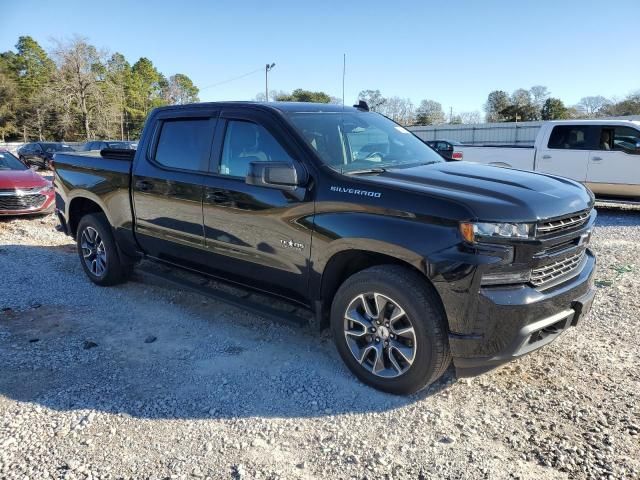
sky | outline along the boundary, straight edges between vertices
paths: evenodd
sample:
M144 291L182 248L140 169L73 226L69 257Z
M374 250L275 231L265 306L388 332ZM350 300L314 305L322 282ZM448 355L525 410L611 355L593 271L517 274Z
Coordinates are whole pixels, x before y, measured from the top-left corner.
M53 40L82 36L98 47L123 53L132 64L141 56L149 58L163 74L186 73L200 89L201 101L250 100L265 89L264 64L277 63L269 75L269 89L289 91L298 88L321 90L340 98L342 94L343 53L346 57L345 102L352 105L362 89L379 89L383 95L410 98L416 105L423 99L437 100L447 112L481 111L490 91L498 89L507 91L539 85L547 86L552 94L571 106L590 94L619 98L640 89L640 63L636 57L637 20L640 13L640 0L619 0L611 3L583 0L521 1L476 0L313 1L297 0L267 1L239 0L126 2L122 1L61 0L55 1L3 1L3 23L0 33L0 51L13 49L19 35L32 35L46 50L53 47Z

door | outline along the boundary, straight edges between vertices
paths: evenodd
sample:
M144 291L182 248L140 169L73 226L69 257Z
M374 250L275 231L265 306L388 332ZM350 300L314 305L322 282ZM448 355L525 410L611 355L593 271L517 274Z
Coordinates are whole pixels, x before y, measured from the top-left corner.
M19 151L19 157L28 165L30 165L30 156L33 148L33 144L25 144Z
M296 164L304 155L290 141L282 126L276 123L267 114L229 111L222 111L219 135L220 147L214 158L218 175L205 181L204 201L203 205L206 248L214 257L210 264L227 278L303 302L307 298L308 264L311 246L311 231L313 204L308 189L284 190L247 184L245 180L250 162L275 161Z
M587 180L588 187L595 193L602 196L626 197L640 198L640 131L633 127L613 125L609 126L605 125L600 128L598 148L590 152Z
M38 144L30 144L24 154L25 161L30 165L43 166L43 161L41 157L43 153L42 147Z
M136 225L135 229L139 243L145 252L151 256L182 265L195 268L203 261L204 238L202 216L203 180L208 171L217 114L198 109L196 113L184 109L178 113L169 111L158 114L151 141L146 144L144 153L136 157L132 180L133 202Z
M536 153L536 171L567 177L582 182L586 182L589 153L596 143L597 127L591 125L569 124L553 125L547 145L543 145Z

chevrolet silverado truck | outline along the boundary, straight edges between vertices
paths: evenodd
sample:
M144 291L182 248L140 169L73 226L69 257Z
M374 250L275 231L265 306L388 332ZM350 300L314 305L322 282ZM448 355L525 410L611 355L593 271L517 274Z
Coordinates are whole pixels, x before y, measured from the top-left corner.
M183 268L277 296L310 308L313 327L330 327L339 353L350 370L367 385L399 395L414 392L437 380L453 361L459 377L479 374L544 346L584 319L594 298L593 278L596 259L588 247L596 218L593 195L580 183L560 177L460 162L448 162L403 127L368 109L364 101L353 108L326 104L228 102L165 107L154 110L147 119L137 151L108 151L55 155L56 210L63 230L76 240L80 263L89 279L100 286L125 282L137 261L144 258Z
M640 125L639 121L597 119L599 120L578 120L545 122L540 129L533 146L470 146L456 145L453 153L467 161L558 175L573 179L584 184L593 191L599 201L634 203L640 203Z

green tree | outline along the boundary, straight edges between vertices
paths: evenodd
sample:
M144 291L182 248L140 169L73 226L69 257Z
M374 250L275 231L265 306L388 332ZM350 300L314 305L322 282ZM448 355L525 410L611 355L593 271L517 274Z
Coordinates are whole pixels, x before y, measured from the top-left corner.
M331 103L332 97L326 93L321 91L310 91L302 89L295 89L291 94L285 95L279 95L276 97L276 101L308 102L319 103Z
M501 113L506 109L511 106L511 102L509 96L506 92L499 90L490 92L484 107L486 114L486 122L500 122L505 121L504 115Z
M114 105L114 110L118 127L118 135L122 141L128 137L129 132L127 126L128 111L127 110L127 92L131 82L132 72L131 66L122 53L115 52L107 61L106 66L108 84L110 85L108 92ZM125 129L128 133L125 137Z
M441 104L433 100L424 99L426 100L422 100L415 113L416 114L415 121L417 125L432 125L445 123L445 116Z
M569 114L568 110L564 104L560 99L554 98L547 98L541 110L541 120L550 120L565 119L569 118Z
M31 136L35 136L40 140L44 140L47 134L47 127L46 118L50 108L46 91L56 71L55 64L42 47L31 36L20 36L15 46L16 54L10 53L5 57L11 62L12 77L16 80L18 101L16 115L16 121L23 134L23 140L27 141Z
M17 95L18 89L17 83L11 71L11 67L5 56L0 56L0 141L4 142L6 136L14 134L18 132L18 127L16 123L16 114L18 103Z
M130 80L127 90L127 110L130 118L128 118L131 134L136 137L140 134L146 117L153 108L164 105L167 103L163 96L163 87L166 88L167 82L165 78L155 67L149 59L142 57L132 67Z

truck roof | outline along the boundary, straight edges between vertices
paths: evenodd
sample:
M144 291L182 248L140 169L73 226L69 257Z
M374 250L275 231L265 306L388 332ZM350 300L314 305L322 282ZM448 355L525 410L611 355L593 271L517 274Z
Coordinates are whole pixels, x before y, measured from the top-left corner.
M573 125L577 124L596 125L601 125L605 124L610 125L629 125L640 126L640 121L636 120L627 120L616 118L601 118L597 119L559 120L550 121L544 122L547 124L559 125L564 124L569 124Z
M283 112L330 112L357 111L359 110L351 106L344 106L340 104L332 104L305 102L266 102L244 101L226 101L224 102L205 102L193 104L181 105L175 105L160 107L156 110L177 109L199 107L236 107L243 106L273 110L277 110Z

